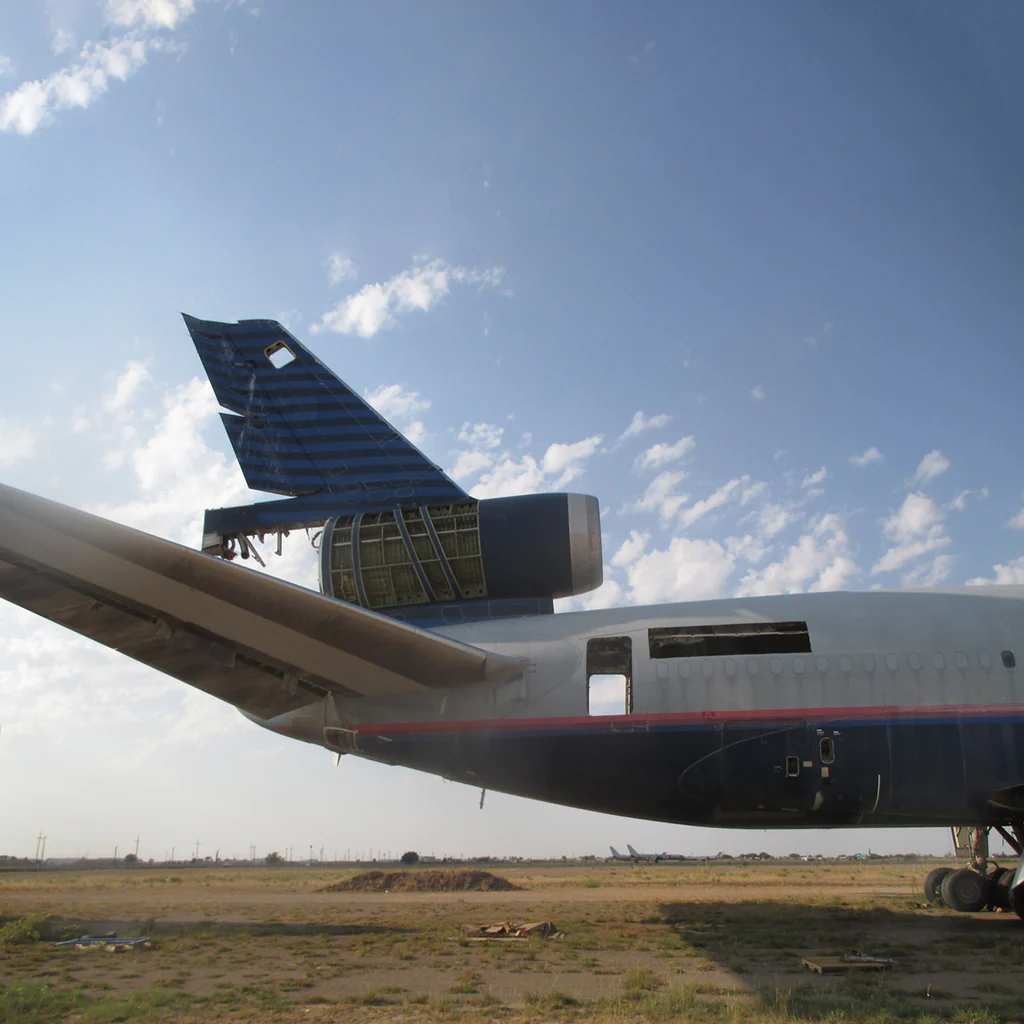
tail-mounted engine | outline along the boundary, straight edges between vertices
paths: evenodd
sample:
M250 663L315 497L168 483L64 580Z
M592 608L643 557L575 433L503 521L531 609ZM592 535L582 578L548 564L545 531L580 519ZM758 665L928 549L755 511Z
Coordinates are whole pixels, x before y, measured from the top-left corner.
M320 584L323 593L361 606L394 614L397 609L408 609L408 617L422 620L427 606L437 606L440 621L460 621L481 604L491 604L489 617L550 611L552 600L588 592L602 583L602 558L598 499L591 496L574 494L540 494L374 511L333 517L324 526L320 551Z

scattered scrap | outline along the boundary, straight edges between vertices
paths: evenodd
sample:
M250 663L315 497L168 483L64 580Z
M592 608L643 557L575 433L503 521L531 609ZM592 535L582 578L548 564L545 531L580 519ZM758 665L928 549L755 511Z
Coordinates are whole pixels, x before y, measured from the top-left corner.
M126 937L118 938L115 932L97 936L84 935L78 938L55 943L56 947L68 947L80 950L105 950L109 952L119 953L139 949L152 949L152 942L149 936Z
M532 937L557 939L565 936L552 921L547 921L517 924L507 921L489 925L479 925L463 924L462 931L472 941L527 941Z
M454 892L477 891L519 891L520 887L497 875L481 870L442 870L438 869L418 870L414 869L403 871L369 871L324 887L320 892Z
M807 958L803 959L803 965L820 974L827 974L854 971L873 971L877 972L889 970L893 968L895 962L892 958L867 956L859 954L851 954L838 957L818 957L814 959Z

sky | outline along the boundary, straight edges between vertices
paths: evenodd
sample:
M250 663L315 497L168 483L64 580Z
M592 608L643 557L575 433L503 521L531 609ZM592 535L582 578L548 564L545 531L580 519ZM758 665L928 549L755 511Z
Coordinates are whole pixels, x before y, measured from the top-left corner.
M278 318L477 497L571 488L601 499L606 583L573 609L786 592L1024 581L1024 471L1021 464L1024 289L1023 5L1007 2L711 3L470 2L317 4L259 0L28 0L0 6L0 253L4 332L0 378L0 480L194 546L205 509L250 501L179 311L209 319ZM41 833L49 856L104 855L140 844L140 856L265 852L492 854L604 854L610 844L687 853L946 850L942 831L739 833L624 820L488 794L426 775L344 758L261 731L231 708L8 605L0 609L0 853L31 854ZM313 549L296 536L268 570L315 587Z

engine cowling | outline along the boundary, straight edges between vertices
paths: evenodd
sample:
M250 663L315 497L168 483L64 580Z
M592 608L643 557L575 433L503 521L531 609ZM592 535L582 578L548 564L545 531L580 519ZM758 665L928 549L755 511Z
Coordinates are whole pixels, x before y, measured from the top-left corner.
M594 496L575 494L540 494L403 508L334 517L325 524L321 541L320 586L324 594L378 611L496 601L538 600L550 604L550 600L584 593L600 586L603 576L599 504Z

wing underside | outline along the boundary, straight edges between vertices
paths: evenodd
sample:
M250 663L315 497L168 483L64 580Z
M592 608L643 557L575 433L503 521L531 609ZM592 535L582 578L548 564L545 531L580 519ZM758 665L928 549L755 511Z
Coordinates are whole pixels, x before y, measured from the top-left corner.
M522 672L521 663L443 637L42 498L0 485L0 596L262 718L281 714L330 693L382 696L512 677Z

